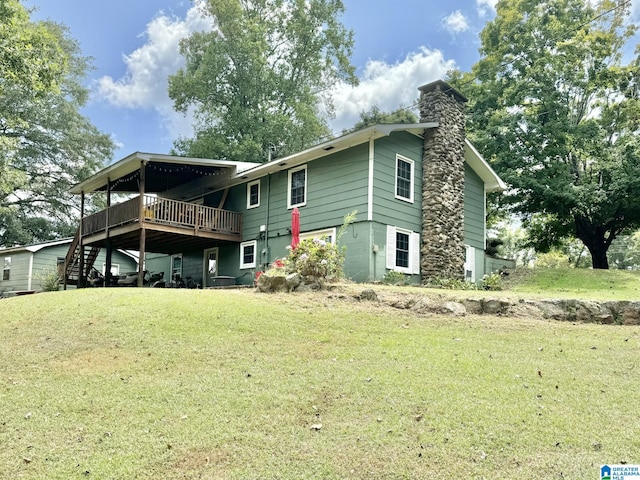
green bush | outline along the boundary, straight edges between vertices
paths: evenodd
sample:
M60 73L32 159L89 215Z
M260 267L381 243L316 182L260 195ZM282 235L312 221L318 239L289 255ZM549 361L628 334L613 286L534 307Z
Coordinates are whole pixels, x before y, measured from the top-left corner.
M389 270L384 276L382 280L383 284L393 285L404 286L408 284L408 278L406 274L393 270Z
M491 290L493 291L502 290L502 276L498 273L493 273L491 274L487 274L483 276L481 283L481 288L484 290Z
M50 270L48 271L43 271L36 274L36 278L38 282L41 286L41 291L46 292L59 291L60 280L59 276L56 270Z
M331 243L324 239L310 238L301 241L296 247L291 249L290 253L285 260L285 268L288 273L298 272L303 278L310 278L322 281L331 281L336 280L342 277L343 271L344 254L336 245Z
M442 277L436 277L428 280L425 284L426 287L446 289L457 290L475 290L478 288L476 284L468 281L450 278Z

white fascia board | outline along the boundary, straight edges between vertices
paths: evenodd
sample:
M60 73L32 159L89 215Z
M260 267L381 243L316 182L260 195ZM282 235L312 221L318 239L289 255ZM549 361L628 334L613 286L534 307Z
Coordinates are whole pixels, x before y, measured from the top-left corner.
M142 161L152 162L215 167L227 168L236 172L241 172L255 167L255 163L245 162L237 162L225 160L205 159L199 158L175 156L171 155L136 152L101 170L82 182L74 186L69 192L73 194L89 193L104 187L109 179L115 180L131 173L139 169Z
M465 140L465 161L476 173L484 182L486 192L490 192L502 190L506 190L507 186L467 138Z

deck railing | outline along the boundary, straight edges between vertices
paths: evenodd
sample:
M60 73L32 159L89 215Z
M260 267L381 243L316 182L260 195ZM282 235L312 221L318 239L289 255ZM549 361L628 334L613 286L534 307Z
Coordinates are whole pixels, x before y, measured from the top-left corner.
M119 204L113 205L104 210L82 218L82 231L85 236L104 231L108 225L109 229L140 221L141 211L143 222L181 227L189 229L241 235L242 217L240 213L174 200L161 198L151 195L144 195L142 210L140 204L140 196L136 197Z

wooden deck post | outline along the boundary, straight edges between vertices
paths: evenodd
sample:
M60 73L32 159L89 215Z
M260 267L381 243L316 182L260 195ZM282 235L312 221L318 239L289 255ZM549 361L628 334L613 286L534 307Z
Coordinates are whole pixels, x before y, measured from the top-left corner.
M144 283L144 265L146 242L146 232L144 224L145 210L145 179L146 161L142 160L140 168L140 195L139 214L140 230L139 253L138 279L137 286L142 287Z
M110 287L112 274L111 275L112 263L112 242L109 235L109 212L111 204L111 182L109 177L107 180L107 191L105 219L105 223L106 243L105 241L106 251L105 253L106 257L105 264L104 283L104 287Z
M83 190L81 197L81 204L80 208L81 212L79 242L79 256L78 275L77 288L82 288L86 286L86 276L84 271L85 261L85 253L83 235L83 222L85 203L85 195Z

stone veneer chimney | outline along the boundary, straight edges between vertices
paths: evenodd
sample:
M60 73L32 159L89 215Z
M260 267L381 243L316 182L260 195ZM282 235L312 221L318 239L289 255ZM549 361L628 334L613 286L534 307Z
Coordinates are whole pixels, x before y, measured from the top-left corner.
M420 87L420 122L437 122L440 126L425 131L423 157L422 226L421 247L421 273L423 283L435 278L446 278L464 280L465 249L464 244L464 174L465 122L464 103L468 100L444 81L436 81Z

